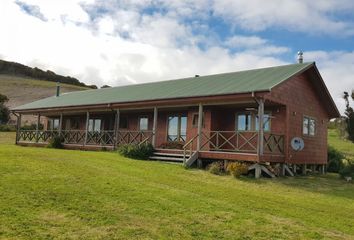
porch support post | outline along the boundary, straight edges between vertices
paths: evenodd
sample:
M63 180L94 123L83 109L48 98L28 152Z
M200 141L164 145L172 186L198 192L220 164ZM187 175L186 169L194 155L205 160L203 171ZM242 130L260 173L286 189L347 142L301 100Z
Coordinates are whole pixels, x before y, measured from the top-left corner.
M118 133L119 135L119 130L120 114L120 110L118 109L116 110L115 119L114 134L114 140L115 138L114 145L114 149L116 149L118 144L119 144L118 139L119 141Z
M156 139L157 127L157 123L158 111L157 107L154 107L153 125L153 129L152 144L155 149L156 146Z
M22 114L19 114L17 117L17 121L16 134L16 138L15 143L17 144L19 142L20 138L20 131L22 118Z
M58 129L59 136L61 136L62 128L63 115L61 112L60 116L59 125L59 131Z
M199 106L198 117L198 133L197 150L200 151L201 149L202 133L202 124L203 118L202 120L203 116L203 106L200 102Z
M263 124L264 112L264 101L263 99L259 99L258 102L258 125L258 152L259 160L257 161L260 161L262 156L263 156L264 150L264 128Z
M39 113L37 116L36 131L36 143L38 143L39 139L39 131L40 121L40 117L41 117Z
M87 144L88 136L89 119L89 113L87 110L86 115L86 120L85 135L84 146Z
M203 106L200 102L199 106L198 117L198 134L197 149L198 153L201 149L202 133L203 114ZM199 169L200 168L202 167L202 162L199 158L197 161L197 165Z

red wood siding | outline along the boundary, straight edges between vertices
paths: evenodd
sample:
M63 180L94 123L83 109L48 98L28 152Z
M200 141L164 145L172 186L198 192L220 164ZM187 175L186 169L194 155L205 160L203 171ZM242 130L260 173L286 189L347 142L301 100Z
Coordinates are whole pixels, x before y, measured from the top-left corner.
M305 143L305 147L303 151L299 152L294 152L289 146L286 155L286 161L290 163L313 163L320 164L327 163L327 129L328 115L324 106L310 81L309 76L305 72L298 76L294 77L274 88L271 93L265 95L267 99L274 100L278 102L281 102L287 105L288 116L289 120L288 125L288 137L287 144L290 146L290 142L293 137L302 137ZM316 120L316 131L315 136L303 136L302 131L303 117L304 115L314 117ZM283 117L285 118L283 122L285 122L286 116L284 113Z

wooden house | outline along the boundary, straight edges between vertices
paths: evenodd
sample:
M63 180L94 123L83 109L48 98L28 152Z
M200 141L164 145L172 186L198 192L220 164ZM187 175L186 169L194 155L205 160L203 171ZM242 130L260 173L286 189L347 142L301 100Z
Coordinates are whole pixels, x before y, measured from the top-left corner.
M125 86L61 94L11 109L18 117L18 127L16 143L20 145L46 145L53 136L62 135L66 148L81 149L114 149L119 145L128 143L141 144L150 142L156 150L152 159L175 161L182 161L189 166L196 161L201 164L205 161L215 160L244 161L256 163L280 164L296 172L298 166L305 166L323 167L327 162L327 124L329 119L338 117L339 113L314 62L310 62L220 74ZM38 115L38 123L43 116L48 120L44 130L21 130L21 116L26 114ZM303 149L294 149L290 143L295 137L302 139L304 144Z

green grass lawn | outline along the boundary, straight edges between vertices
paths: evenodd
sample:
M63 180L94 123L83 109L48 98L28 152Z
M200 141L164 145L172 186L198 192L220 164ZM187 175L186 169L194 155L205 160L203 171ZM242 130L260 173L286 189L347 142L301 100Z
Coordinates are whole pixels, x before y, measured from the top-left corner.
M148 161L141 161L124 158L113 152L89 152L13 146L12 134L0 133L0 221L0 239L354 239L354 184L348 184L334 175L254 180L245 178L237 180L229 176L216 176L202 170L193 169L187 170L179 165Z

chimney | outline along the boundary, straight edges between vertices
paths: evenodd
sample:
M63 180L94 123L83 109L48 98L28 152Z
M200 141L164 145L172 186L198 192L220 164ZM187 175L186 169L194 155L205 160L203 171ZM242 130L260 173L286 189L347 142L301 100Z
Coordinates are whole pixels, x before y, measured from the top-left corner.
M304 52L300 51L298 53L298 63L303 63L303 53Z
M60 82L57 82L56 89L56 97L59 97L60 95Z

